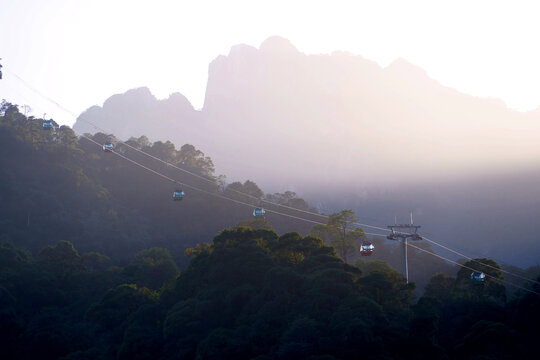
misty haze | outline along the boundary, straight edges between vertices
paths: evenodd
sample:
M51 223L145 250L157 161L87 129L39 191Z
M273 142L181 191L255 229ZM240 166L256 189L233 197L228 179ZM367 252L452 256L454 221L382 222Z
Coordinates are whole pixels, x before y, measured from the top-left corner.
M335 52L330 55L304 55L285 39L273 36L262 43L259 49L246 45L233 46L228 56L219 56L211 63L204 107L197 111L182 94L177 93L164 100L157 100L146 87L109 97L102 107L95 106L84 112L73 128L79 133L96 133L95 124L124 140L145 135L152 140L169 140L179 146L185 143L194 144L213 160L218 174L225 174L229 182L253 180L267 192L294 190L325 213L352 207L366 222L381 226L391 225L396 215L404 221L412 210L419 222L440 241L480 255L519 265L534 265L540 256L540 243L535 240L539 231L540 201L539 163L540 155L540 111L520 112L510 110L498 99L473 97L441 85L420 68L401 59L384 68L367 59L344 52Z
M85 360L357 360L536 360L540 351L537 329L540 318L540 100L539 5L529 2L393 0L373 1L257 1L1 0L0 5L0 360Z

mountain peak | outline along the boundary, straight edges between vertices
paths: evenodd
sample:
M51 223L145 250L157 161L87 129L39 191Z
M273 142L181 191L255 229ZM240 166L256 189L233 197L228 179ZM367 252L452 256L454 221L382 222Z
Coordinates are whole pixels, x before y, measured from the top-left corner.
M272 36L267 39L260 44L259 50L263 52L278 53L297 53L299 52L295 46L288 40L282 37L278 36Z
M402 58L398 58L385 68L382 70L387 74L388 74L393 78L397 78L404 83L415 84L419 86L430 88L437 87L441 90L446 88L441 86L437 81L430 77L426 71L420 67Z
M252 56L257 53L257 49L254 47L249 45L243 44L238 44L233 46L232 46L229 52L229 57L248 56Z
M168 99L161 100L170 104L176 109L185 111L194 110L194 107L184 95L178 92L177 92L170 94L170 95Z
M115 106L119 105L122 106L127 100L134 104L145 104L154 102L156 99L148 87L140 87L138 88L131 89L122 94L116 94L110 97L104 102L103 107Z
M425 76L427 77L427 74L425 70L418 66L413 64L406 60L402 58L398 58L385 68L385 70L402 75L411 75L413 74Z

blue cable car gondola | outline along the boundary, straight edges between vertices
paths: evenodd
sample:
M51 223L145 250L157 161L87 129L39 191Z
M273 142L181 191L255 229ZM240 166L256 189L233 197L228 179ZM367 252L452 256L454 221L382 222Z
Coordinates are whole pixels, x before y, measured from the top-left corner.
M107 143L103 145L103 151L106 152L113 152L114 147L112 143Z
M471 281L478 283L483 283L485 280L486 275L482 272L475 271L470 274Z
M266 211L262 208L255 208L253 211L253 216L257 218L264 218L265 212Z
M182 200L185 194L183 190L181 189L175 189L173 193L173 200L177 201Z
M45 120L42 125L44 129L49 129L53 128L53 125L52 120Z
M366 240L367 241L363 241L361 246L360 249L360 254L363 256L368 256L372 255L373 252L375 247L374 246L372 243Z

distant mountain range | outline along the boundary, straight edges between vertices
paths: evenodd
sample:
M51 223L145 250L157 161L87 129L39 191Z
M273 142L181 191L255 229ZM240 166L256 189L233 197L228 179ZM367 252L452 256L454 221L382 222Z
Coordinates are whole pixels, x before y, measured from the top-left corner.
M373 61L344 52L335 52L329 55L307 55L299 52L287 39L272 37L263 42L259 49L246 45L233 46L228 56L218 56L210 65L204 108L196 111L183 95L176 93L164 100L157 100L146 87L111 96L101 107L95 106L82 113L73 127L78 133L97 131L82 119L91 122L123 139L133 136L147 135L151 140L170 140L177 144L192 143L214 159L218 171L236 179L252 178L263 186L280 187L327 183L337 184L393 181L393 177L410 180L467 173L483 173L488 171L532 166L540 157L540 144L537 140L540 127L540 111L522 113L508 109L501 100L476 98L443 86L431 78L420 68L400 59L383 69Z
M77 133L97 132L90 122L121 138L145 135L152 140L170 140L178 146L190 142L213 159L218 173L227 175L229 181L252 179L267 192L293 190L324 211L351 208L368 223L382 226L414 209L418 220L437 240L476 255L489 256L519 265L536 264L540 254L540 221L540 110L523 113L509 109L499 99L474 97L441 85L420 68L400 59L383 68L374 62L345 52L335 52L329 55L307 55L300 52L288 40L272 36L257 48L246 45L235 45L227 56L218 56L210 65L204 106L200 111L195 109L183 95L175 94L164 100L157 100L147 88L134 89L108 99L102 107L94 106L81 114L74 126Z

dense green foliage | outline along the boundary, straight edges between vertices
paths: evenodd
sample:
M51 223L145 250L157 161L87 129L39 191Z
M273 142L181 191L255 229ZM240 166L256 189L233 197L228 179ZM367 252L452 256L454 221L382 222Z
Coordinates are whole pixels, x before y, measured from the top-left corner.
M486 258L467 262L463 266L480 270L489 275L484 283L471 283L469 270L450 266L426 254L410 249L411 278L426 286L423 295L398 272L400 248L382 239L372 240L377 250L369 260L360 259L355 249L364 237L362 229L348 227L355 214L348 209L330 216L326 224L311 228L307 225L269 215L266 219L250 219L251 210L204 194L189 193L181 203L171 201L171 185L111 154L106 154L85 138L77 138L67 126L51 131L43 130L40 119L25 118L14 105L3 103L0 122L0 340L3 359L293 359L362 359L535 359L540 349L533 330L540 319L540 295L521 291L508 298L498 263ZM177 150L170 142L151 143L144 137L129 140L129 144L210 180L205 183L197 182L198 187L243 201L264 198L278 204L308 209L307 203L292 193L265 195L252 180L225 185L223 178L214 175L212 160L189 144ZM114 150L172 177L180 175L173 169L119 143ZM115 141L111 135L99 134L90 137L98 142ZM540 293L540 285L530 289Z
M192 258L188 268L180 276L169 254L165 249L154 248L142 251L127 266L98 269L85 265L85 254L79 255L71 243L63 241L43 249L35 261L29 253L8 243L0 243L0 312L3 355L8 359L94 359L197 359L302 358L355 359L361 357L380 359L492 359L535 358L539 349L533 329L540 318L540 296L528 293L508 302L500 298L500 288L460 281L460 276L435 275L427 286L426 294L414 303L413 284L406 285L401 275L381 260L369 262L360 269L345 263L318 238L291 233L280 236L270 230L237 227L219 233L211 244L201 245L188 252ZM492 284L502 285L492 278Z
M167 248L181 267L188 265L182 253L186 248L211 238L220 230L251 218L253 209L186 188L186 196L181 203L171 201L175 185L111 153L104 153L101 148L84 137L77 137L69 127L64 126L54 129L42 129L43 119L27 118L14 105L4 102L0 108L0 197L2 203L0 214L1 240L12 242L29 250L35 254L45 246L64 240L70 241L82 252L98 252L110 257L116 263L124 264L138 252L153 246ZM260 197L264 195L254 182L225 184L223 176L215 176L213 161L192 145L186 143L177 151L171 142L151 142L144 136L126 141L131 147L115 141L114 136L98 133L87 137L101 144L111 141L116 144L115 151L183 183L190 184L212 193L224 193L233 198L256 206L254 200L231 190L235 189ZM311 225L269 213L267 219L278 232L297 230L307 234ZM208 180L207 182L146 156L138 149ZM286 195L274 194L278 199L285 198L292 203L306 203L288 191Z

